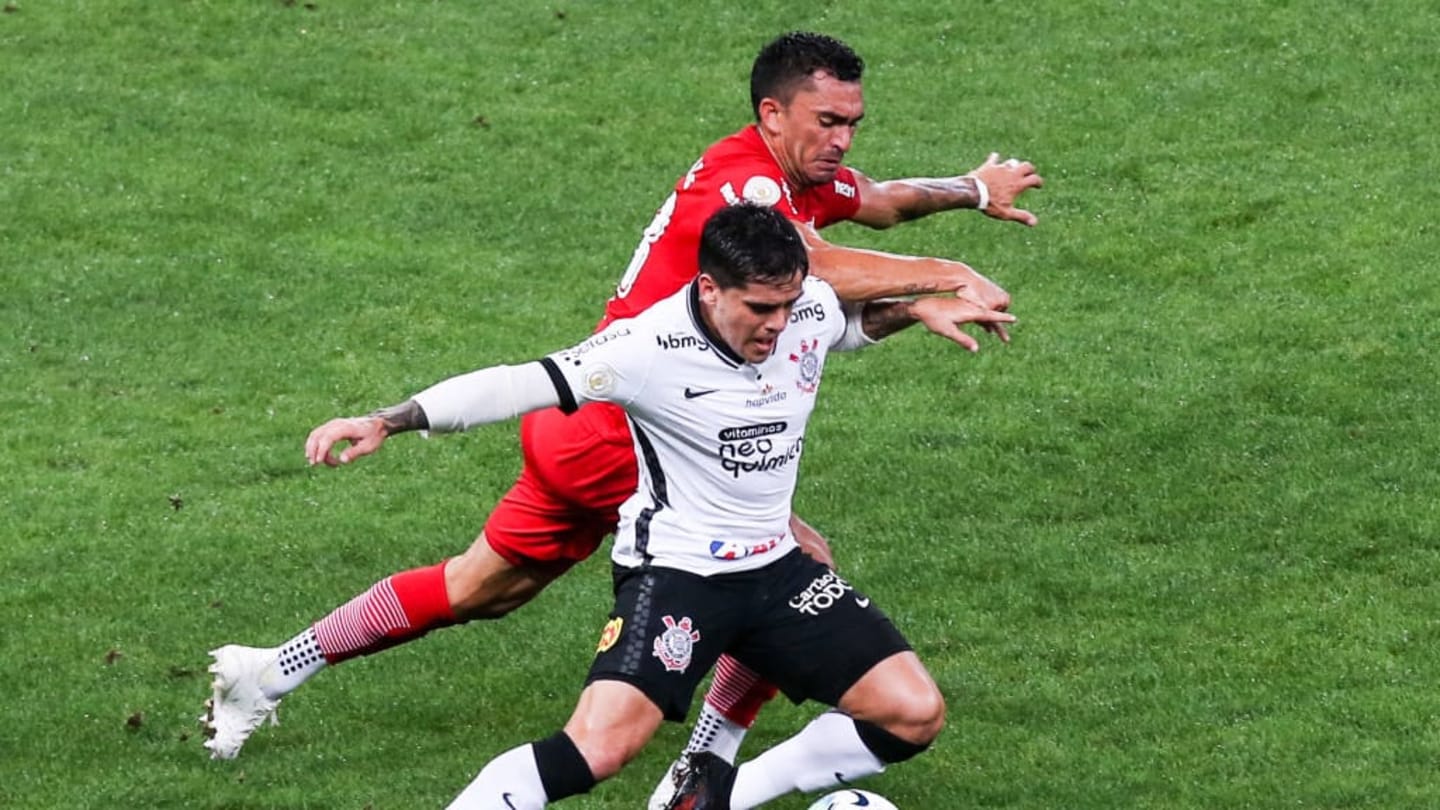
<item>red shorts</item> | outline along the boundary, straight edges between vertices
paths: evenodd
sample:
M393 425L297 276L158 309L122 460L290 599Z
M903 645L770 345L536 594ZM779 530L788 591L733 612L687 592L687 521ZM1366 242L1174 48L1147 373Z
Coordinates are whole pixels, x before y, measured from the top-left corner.
M623 409L607 403L590 403L568 416L553 407L523 416L520 433L524 464L520 477L492 511L483 530L490 546L512 565L545 568L559 573L590 556L616 527L619 506L635 492L638 473L629 426Z

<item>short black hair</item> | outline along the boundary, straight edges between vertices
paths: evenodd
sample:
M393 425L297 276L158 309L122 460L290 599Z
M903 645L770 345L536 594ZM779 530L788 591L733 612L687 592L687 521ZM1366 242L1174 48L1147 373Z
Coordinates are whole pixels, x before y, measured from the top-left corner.
M834 38L822 34L807 32L789 32L780 36L763 47L753 63L750 84L752 108L758 120L760 102L769 96L787 104L800 85L818 71L822 71L843 82L859 82L863 76L864 62L848 45Z
M698 262L700 272L709 275L721 289L732 289L752 283L780 284L789 280L798 272L804 277L809 271L808 255L803 241L791 222L772 207L744 202L723 207L707 219L701 235Z

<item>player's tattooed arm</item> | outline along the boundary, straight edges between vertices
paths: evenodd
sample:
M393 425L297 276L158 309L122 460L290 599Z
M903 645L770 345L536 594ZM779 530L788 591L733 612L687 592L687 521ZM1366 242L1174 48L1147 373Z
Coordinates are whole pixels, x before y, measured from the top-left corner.
M379 409L370 413L367 417L379 420L385 431L386 435L418 430L427 430L429 426L428 419L422 407L415 400L411 399L399 404Z
M400 404L377 410L363 417L332 419L311 431L305 443L305 453L310 465L321 464L333 467L343 465L376 451L381 447L388 436L402 432L428 429L428 418L419 403L412 399Z
M916 318L912 313L912 302L903 300L881 300L867 303L861 311L861 329L867 338L878 341L917 322Z
M893 211L899 223L923 217L938 211L956 208L978 208L982 198L973 177L962 176L951 178L917 178L893 182Z
M1011 158L1002 162L997 153L991 153L982 164L966 174L948 177L918 177L876 182L855 171L862 206L850 219L867 226L881 229L938 212L961 208L976 209L995 219L1015 221L1028 226L1036 225L1037 219L1031 212L1015 207L1016 199L1027 189L1040 187L1044 182L1030 162Z

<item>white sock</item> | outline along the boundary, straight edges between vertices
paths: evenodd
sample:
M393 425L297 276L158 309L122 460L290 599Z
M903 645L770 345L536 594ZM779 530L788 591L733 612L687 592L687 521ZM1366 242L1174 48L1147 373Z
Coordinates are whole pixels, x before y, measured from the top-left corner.
M746 728L731 721L714 708L707 702L702 702L702 708L690 738L685 748L686 753L709 751L734 764L741 744L747 732Z
M819 716L797 734L764 752L738 768L730 802L730 810L747 810L791 791L815 791L883 772L884 765L860 738L853 720L845 714L831 711Z
M531 743L511 749L492 759L448 807L448 810L539 810L546 805L547 801Z
M276 658L261 675L261 688L269 698L274 699L287 695L328 664L320 649L312 626L274 650Z

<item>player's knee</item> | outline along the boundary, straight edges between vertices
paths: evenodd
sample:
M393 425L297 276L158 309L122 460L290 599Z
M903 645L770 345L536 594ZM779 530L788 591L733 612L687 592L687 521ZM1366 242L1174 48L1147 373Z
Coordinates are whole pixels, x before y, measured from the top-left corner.
M639 754L639 747L628 744L622 735L609 736L601 735L579 735L576 743L595 780L605 780L615 775L632 759Z
M936 686L928 681L925 685L912 684L907 688L893 690L887 697L888 709L877 716L877 725L906 743L918 746L922 749L930 744L940 733L944 725L946 710L944 699Z
M869 672L842 697L839 707L858 719L863 719L910 743L926 746L937 737L944 725L946 710L944 698L938 687L912 651L889 657Z
M946 714L946 705L942 694L933 686L928 689L918 691L907 696L905 710L906 726L910 733L906 735L911 741L921 745L929 745L940 733L944 725Z
M944 724L945 713L943 700L936 691L932 700L916 700L900 708L901 712L884 725L856 720L856 729L866 746L878 759L887 764L902 762L911 758L926 750L938 736Z

